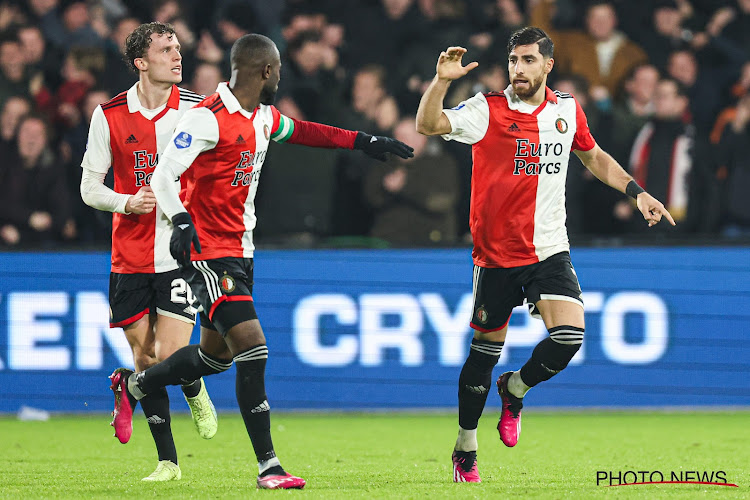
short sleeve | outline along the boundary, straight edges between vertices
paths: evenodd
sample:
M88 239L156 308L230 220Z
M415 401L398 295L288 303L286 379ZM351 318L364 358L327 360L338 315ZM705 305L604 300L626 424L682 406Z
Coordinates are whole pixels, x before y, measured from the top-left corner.
M107 119L101 107L97 106L92 114L88 137L86 148L81 165L85 169L104 174L108 172L112 162L112 157L110 141L110 133Z
M463 102L451 109L445 109L443 112L451 123L452 131L441 136L444 140L454 140L463 143L470 144L474 144L483 139L486 134L489 124L489 106L485 96L481 92Z
M571 148L572 150L589 151L597 144L590 131L585 113L577 100L575 100L576 110L576 131Z
M270 106L273 118L273 124L271 132L271 138L274 142L281 143L285 142L292 136L295 127L294 122L291 118L287 117L279 112L275 106Z
M219 131L217 119L211 110L205 107L188 109L175 126L175 131L162 156L185 166L190 166L198 155L215 147L219 139Z

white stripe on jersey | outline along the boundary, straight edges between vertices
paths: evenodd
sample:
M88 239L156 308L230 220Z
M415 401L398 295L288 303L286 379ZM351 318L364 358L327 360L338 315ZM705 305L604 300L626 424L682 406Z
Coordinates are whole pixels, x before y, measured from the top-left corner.
M534 216L534 230L533 243L539 262L555 254L569 249L569 242L566 228L565 189L568 165L568 161L562 161L550 151L549 155L540 155L539 163L560 162L560 172L553 175L538 175L538 180L536 196L536 208ZM558 100L558 105L547 105L537 116L537 120L539 128L539 145L562 143L562 149L566 155L570 153L577 125L575 100L562 98ZM563 134L557 130L555 123L559 119L564 119L569 129Z

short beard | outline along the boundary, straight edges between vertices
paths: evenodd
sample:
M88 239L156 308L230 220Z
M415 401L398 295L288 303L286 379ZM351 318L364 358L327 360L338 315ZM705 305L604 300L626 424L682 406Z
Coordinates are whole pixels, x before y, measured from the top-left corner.
M274 102L276 97L277 91L265 88L262 88L260 95L260 103L266 105L272 105Z
M519 98L530 98L535 95L541 86L544 79L540 79L539 81L529 87L529 90L520 92L513 86L514 91Z

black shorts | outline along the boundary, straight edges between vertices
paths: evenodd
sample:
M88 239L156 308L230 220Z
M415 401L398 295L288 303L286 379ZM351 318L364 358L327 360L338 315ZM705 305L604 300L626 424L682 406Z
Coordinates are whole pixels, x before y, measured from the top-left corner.
M554 255L541 262L513 268L484 268L474 265L473 294L473 313L470 325L473 329L486 333L500 330L506 326L514 307L522 304L526 298L531 315L536 318L541 318L535 303L540 300L561 300L573 302L583 307L580 286L571 262L569 252L565 251Z
M192 305L194 299L190 289L179 270L160 273L149 273L127 274L111 273L109 291L110 313L110 327L126 327L150 313L172 317L194 325L196 317L196 312Z
M202 307L201 316L201 326L219 331L224 336L231 327L248 320L257 319L257 315L254 307L252 294L253 284L253 259L247 258L226 257L202 261L193 261L191 268L182 268L183 275L190 285L198 302Z

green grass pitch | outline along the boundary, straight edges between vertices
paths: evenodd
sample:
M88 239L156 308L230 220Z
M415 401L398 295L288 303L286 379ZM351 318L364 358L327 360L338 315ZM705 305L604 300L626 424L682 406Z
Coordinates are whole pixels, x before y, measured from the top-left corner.
M49 422L23 422L8 418L0 418L0 498L199 498L244 498L255 495L335 499L376 498L541 498L750 498L750 411L703 412L525 412L521 440L513 450L502 446L496 434L496 412L488 410L479 427L479 467L483 484L452 484L450 456L457 428L454 414L272 414L275 446L285 468L309 481L304 491L255 491L257 469L249 440L238 414L220 414L219 431L214 440L201 441L186 414L174 417L173 428L182 470L182 481L156 484L140 482L156 467L156 453L146 424L139 410L130 444L122 445L112 436L108 415L89 417L54 416ZM725 471L727 481L740 487L692 485L661 485L606 487L596 485L596 470L613 471Z

